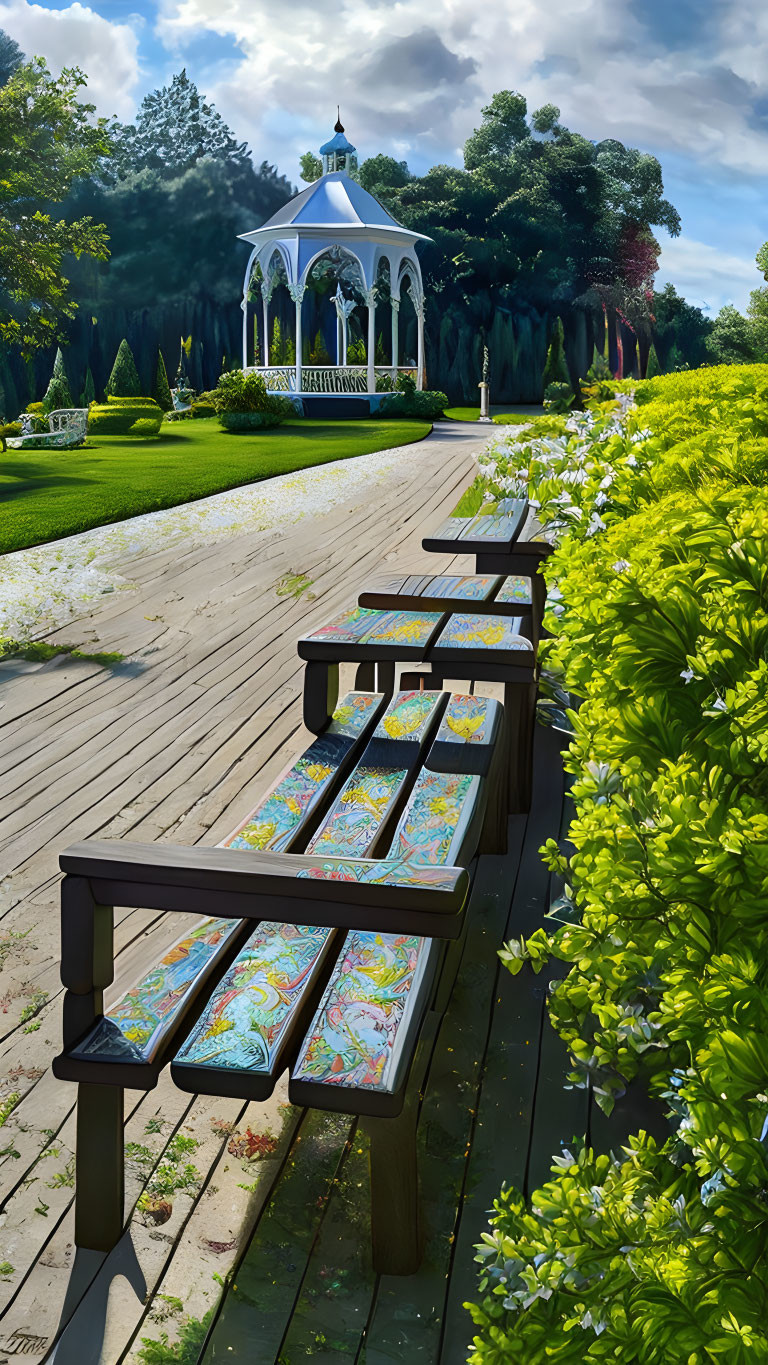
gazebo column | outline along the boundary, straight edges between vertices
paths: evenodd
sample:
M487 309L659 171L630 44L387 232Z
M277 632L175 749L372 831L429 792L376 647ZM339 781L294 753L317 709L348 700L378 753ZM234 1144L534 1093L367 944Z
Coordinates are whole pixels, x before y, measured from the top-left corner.
M424 387L424 302L422 297L414 300L417 315L418 333L417 368L417 388L421 391Z
M295 304L296 315L295 322L295 390L297 394L301 392L302 384L302 351L303 347L302 324L302 303L306 286L302 284L289 284L289 290L291 297Z
M376 291L375 286L363 292L368 312L367 358L367 388L369 393L375 393L375 305Z
M399 296L392 296L391 301L391 362L395 380L399 362L399 316L400 300Z
M241 304L241 308L243 316L242 325L242 366L244 372L248 365L248 304L247 293L244 294Z
M272 291L272 285L264 280L261 285L262 303L263 341L262 354L264 367L269 367L269 307Z

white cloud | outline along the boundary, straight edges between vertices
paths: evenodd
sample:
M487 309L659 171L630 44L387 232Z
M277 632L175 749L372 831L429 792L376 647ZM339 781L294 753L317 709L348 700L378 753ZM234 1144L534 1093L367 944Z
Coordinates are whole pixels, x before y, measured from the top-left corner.
M136 107L139 76L138 37L131 24L111 22L77 0L65 9L53 10L26 0L8 0L0 5L0 26L13 37L28 57L43 56L56 75L65 66L80 66L88 77L87 98L96 105L98 113L106 116L115 115L124 120L132 117Z
M689 42L669 48L656 29L643 23L644 12L607 0L492 0L468 11L464 0L378 0L291 0L289 7L281 0L159 0L158 35L179 50L206 29L235 38L245 54L213 93L221 110L257 146L264 126L274 132L280 114L284 139L277 156L286 168L306 146L305 126L324 133L324 121L341 101L346 126L365 153L398 143L415 159L446 156L461 145L478 120L480 105L497 89L514 87L526 93L531 109L547 101L560 105L565 122L594 138L615 137L657 152L672 151L748 174L763 174L768 168L768 127L754 112L768 96L768 21L760 0L726 0L710 19L710 30L692 18Z
M672 282L678 293L713 317L724 304L732 303L743 312L746 308L750 291L761 286L763 282L754 260L728 254L711 245L682 236L674 239L662 232L657 232L662 248L656 288L661 289L668 282Z

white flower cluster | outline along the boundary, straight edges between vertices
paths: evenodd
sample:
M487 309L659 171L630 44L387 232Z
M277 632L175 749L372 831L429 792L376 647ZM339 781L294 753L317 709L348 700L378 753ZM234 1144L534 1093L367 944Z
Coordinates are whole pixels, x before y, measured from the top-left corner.
M554 544L565 530L579 524L583 537L590 537L605 530L613 492L620 470L639 468L640 461L634 450L649 438L650 431L631 429L636 421L633 393L620 394L610 411L590 410L568 414L562 435L538 436L525 429L511 429L507 435L495 433L478 458L481 475L491 497L498 499L505 496L527 494L532 508L538 512L544 536Z

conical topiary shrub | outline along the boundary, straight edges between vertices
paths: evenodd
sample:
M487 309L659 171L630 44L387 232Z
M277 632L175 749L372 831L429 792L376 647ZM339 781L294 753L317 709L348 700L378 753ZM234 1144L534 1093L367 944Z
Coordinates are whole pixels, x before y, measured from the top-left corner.
M649 351L645 377L649 379L661 374L661 368L657 353L654 345L652 344Z
M120 343L112 370L106 388L107 395L123 397L128 396L141 397L141 386L132 351L125 337Z
M80 397L80 408L88 408L92 402L94 402L96 397L94 379L89 365L86 372L85 382L83 391Z
M56 353L52 376L43 399L44 411L47 413L57 409L71 408L74 406L65 370L62 351L59 346Z
M547 354L542 380L542 388L546 391L550 384L566 384L572 389L571 381L564 350L564 332L561 318L557 316L553 329Z
M164 412L170 412L174 406L162 352L158 348L157 362L152 396Z

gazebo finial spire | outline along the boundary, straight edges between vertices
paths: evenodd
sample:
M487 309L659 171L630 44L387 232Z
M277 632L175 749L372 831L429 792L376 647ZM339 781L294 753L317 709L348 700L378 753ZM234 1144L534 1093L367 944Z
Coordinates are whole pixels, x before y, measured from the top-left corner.
M341 106L337 105L337 120L334 126L334 132L339 133L344 133L345 129L340 120L340 107Z

